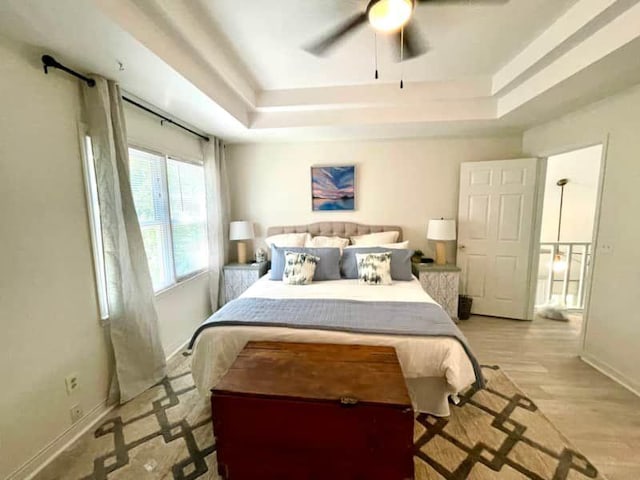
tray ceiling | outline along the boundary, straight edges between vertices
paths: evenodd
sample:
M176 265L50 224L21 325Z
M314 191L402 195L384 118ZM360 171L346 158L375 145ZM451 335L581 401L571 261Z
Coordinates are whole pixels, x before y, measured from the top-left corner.
M238 0L195 0L210 21L232 46L235 55L242 60L262 90L335 86L374 83L374 33L368 23L343 41L324 58L315 57L300 48L366 7L368 0L318 0L314 1L284 0L244 0L242 9L238 8ZM412 82L438 81L493 74L571 6L576 0L511 0L508 4L478 5L462 3L449 5L419 5L414 12L414 16L431 50L425 55L406 62L403 66L405 79ZM385 34L378 34L380 82L398 83L401 67L395 60L395 45Z
M496 134L516 132L640 82L640 21L640 0L511 0L505 5L418 6L415 16L430 47L428 54L401 64L394 63L390 43L378 36L380 80L374 81L373 33L367 25L337 46L333 54L319 59L299 48L367 5L365 0L86 0L57 0L53 9L49 0L6 0L0 4L0 33L32 45L35 65L39 54L52 53L76 68L115 78L128 93L205 131L233 142L253 141ZM405 80L405 89L398 88L401 73Z

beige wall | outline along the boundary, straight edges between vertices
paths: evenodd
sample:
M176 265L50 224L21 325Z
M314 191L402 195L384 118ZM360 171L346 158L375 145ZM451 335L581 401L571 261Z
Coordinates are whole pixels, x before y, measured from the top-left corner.
M0 38L0 268L0 386L0 478L5 478L71 427L69 408L80 403L86 414L101 407L106 398L111 369L110 354L98 313L78 135L78 123L81 113L78 82L56 70L45 76L39 62L40 52ZM163 344L168 354L189 338L193 328L208 315L207 278L204 274L157 297ZM71 373L78 373L80 386L73 396L66 395L64 377ZM162 130L156 122L158 138L170 139L169 127ZM139 118L130 122L135 131Z
M78 120L80 116L80 96L77 82L59 74L43 75L36 53L0 40L0 77L2 81L0 92L0 207L2 222L0 229L0 313L2 333L0 337L0 375L3 391L0 397L0 479L5 477L70 426L69 407L78 402L87 412L106 398L109 378L109 356L98 314L78 138ZM78 372L81 387L72 398L66 395L64 377L72 372Z
M410 240L412 247L433 253L426 239L426 226L430 218L455 218L457 214L459 171L460 162L514 158L521 155L521 137L467 139L431 139L275 144L240 144L227 147L233 220L252 220L257 226L255 246L263 246L262 238L268 226L306 223L331 220L341 220L372 224L397 224L403 227L405 239ZM356 164L356 212L311 212L310 166L325 164ZM455 250L453 243L449 247L449 259L453 262Z
M566 177L570 182L565 186L561 232L561 241L568 242L591 242L593 235L593 227L595 215L602 153L602 145L598 145L553 156L548 158L543 204L543 210L540 240L544 242L557 242L559 209L561 190L556 181Z
M640 224L637 219L640 206L640 86L557 120L524 132L524 152L533 155L548 155L608 140L606 158L600 221L597 227L598 241L594 266L591 296L584 348L584 357L640 393L640 315L634 302L635 296L640 289Z

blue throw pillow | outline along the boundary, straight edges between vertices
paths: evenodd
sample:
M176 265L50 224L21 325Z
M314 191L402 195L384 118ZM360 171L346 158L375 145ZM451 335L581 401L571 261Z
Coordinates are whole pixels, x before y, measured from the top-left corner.
M278 247L273 244L271 252L271 267L270 280L282 280L285 266L285 252L306 253L321 258L317 263L313 281L338 280L341 278L340 271L340 248L315 248L293 247Z
M358 274L356 254L391 252L391 276L393 280L408 281L412 280L412 274L411 257L413 254L413 250L405 249L395 249L380 247L363 247L359 248L344 248L340 272L343 278L352 279L358 279Z

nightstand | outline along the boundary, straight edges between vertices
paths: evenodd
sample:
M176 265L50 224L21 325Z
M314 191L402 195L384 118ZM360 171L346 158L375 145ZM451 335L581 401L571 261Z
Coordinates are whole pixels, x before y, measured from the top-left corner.
M458 305L460 268L454 265L421 264L413 263L412 268L413 273L417 276L423 288L435 301L441 305L454 321L458 321Z
M243 264L234 263L223 266L225 296L224 303L231 301L239 296L268 271L269 261L255 263Z

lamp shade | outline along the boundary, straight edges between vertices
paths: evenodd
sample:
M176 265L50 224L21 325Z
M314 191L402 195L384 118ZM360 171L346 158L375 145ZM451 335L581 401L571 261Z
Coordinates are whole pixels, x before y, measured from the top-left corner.
M254 235L253 224L247 221L234 221L230 223L230 233L229 240L242 240L253 239Z
M434 219L429 221L428 227L427 238L432 240L443 241L456 240L456 229L455 220L451 219Z

